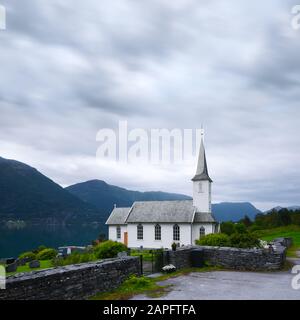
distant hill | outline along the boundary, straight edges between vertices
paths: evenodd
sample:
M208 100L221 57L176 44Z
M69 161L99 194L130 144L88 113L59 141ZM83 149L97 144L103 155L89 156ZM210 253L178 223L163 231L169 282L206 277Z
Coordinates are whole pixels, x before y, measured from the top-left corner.
M235 222L240 220L241 219L246 215L253 221L256 215L257 214L262 212L259 210L250 203L246 202L240 202L242 203L237 202L235 203L229 202L225 202L223 203L213 204L212 206L212 210L215 217L218 221L226 221L231 220Z
M106 214L106 217L108 217L113 208L115 203L119 207L129 207L136 201L152 201L175 200L188 200L192 198L185 195L179 194L167 193L158 191L142 192L129 190L116 186L108 184L104 181L100 180L92 180L86 182L80 183L70 186L65 189L82 200L93 205L107 213Z
M79 199L32 167L18 161L5 159L0 157L0 221L15 220L22 220L39 223L49 223L66 224L81 222L96 221L100 222L101 218L100 211L91 205L86 203Z
M280 211L282 209L287 209L292 211L299 210L300 208L300 206L294 205L296 206L290 206L284 207L278 206L268 210L263 213L268 213L274 210L276 211Z
M160 192L142 192L129 190L112 185L100 180L93 180L73 185L65 188L70 192L82 200L95 206L104 211L106 217L108 217L115 204L119 207L130 207L134 201L169 200L188 200L192 198L186 195ZM212 209L215 216L218 221L226 221L228 220L237 221L241 219L247 214L252 220L257 213L262 213L250 203L221 203L212 205Z
M5 159L0 157L0 223L10 220L22 220L33 223L62 224L90 223L95 221L103 223L109 215L114 205L121 206L130 207L134 201L142 201L187 200L192 198L185 195L155 191L143 192L129 190L116 186L111 185L101 180L93 180L73 185L64 189L32 167L18 161ZM251 203L219 203L212 206L214 214L219 222L229 220L238 221L247 214L252 220L259 211Z

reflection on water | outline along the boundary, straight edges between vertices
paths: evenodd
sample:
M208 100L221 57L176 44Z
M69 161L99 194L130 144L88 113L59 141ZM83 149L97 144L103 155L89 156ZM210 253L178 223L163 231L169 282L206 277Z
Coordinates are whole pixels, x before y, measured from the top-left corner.
M26 226L25 228L17 229L12 229L0 227L0 258L9 257L14 257L25 251L31 250L41 245L57 248L57 247L67 245L86 245L91 244L91 241L97 238L100 233L104 233L107 234L107 227L104 225L90 225L86 226L78 225L69 226L45 225L39 225L37 226Z

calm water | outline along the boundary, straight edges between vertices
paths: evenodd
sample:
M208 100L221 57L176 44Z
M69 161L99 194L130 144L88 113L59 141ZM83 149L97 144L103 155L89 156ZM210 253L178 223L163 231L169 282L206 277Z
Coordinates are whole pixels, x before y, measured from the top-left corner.
M50 225L52 226L28 226L22 229L16 230L0 228L0 258L9 257L15 257L25 251L29 251L41 245L57 248L57 247L67 245L85 245L90 244L92 240L96 239L101 232L107 234L107 228L105 225L97 226L67 226L69 227L56 226Z

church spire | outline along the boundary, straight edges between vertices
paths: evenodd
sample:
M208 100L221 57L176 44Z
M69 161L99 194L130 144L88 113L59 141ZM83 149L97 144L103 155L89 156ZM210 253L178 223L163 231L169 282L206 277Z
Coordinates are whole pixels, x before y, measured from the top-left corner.
M206 157L203 139L204 133L204 131L202 127L201 128L201 142L198 160L197 169L196 173L192 180L193 181L198 181L207 180L210 182L212 182L211 178L209 177L207 165Z

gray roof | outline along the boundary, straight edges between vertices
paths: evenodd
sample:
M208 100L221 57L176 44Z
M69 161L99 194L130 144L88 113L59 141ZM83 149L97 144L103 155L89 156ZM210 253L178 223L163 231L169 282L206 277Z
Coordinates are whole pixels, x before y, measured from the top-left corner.
M214 222L214 219L209 213L205 214L195 214L195 208L192 200L182 200L178 201L155 201L135 202L133 205L129 215L126 222L129 223L192 223L195 215L197 215L197 222Z
M145 222L143 223L152 222L172 222L178 222L176 223L185 222L192 222L193 217L194 213L194 208L191 200L183 200L179 201L156 201L134 202L133 206L129 216L127 220L128 223L132 223Z
M106 224L111 225L126 224L126 219L130 210L130 208L114 208L107 221L106 220Z
M196 212L194 218L194 222L200 222L198 223L207 222L216 222L215 218L214 217L211 213L201 212Z
M204 146L203 139L201 139L201 142L199 154L197 169L196 173L192 180L192 181L196 181L207 180L211 182L212 182L211 178L209 177L207 165L205 150Z

